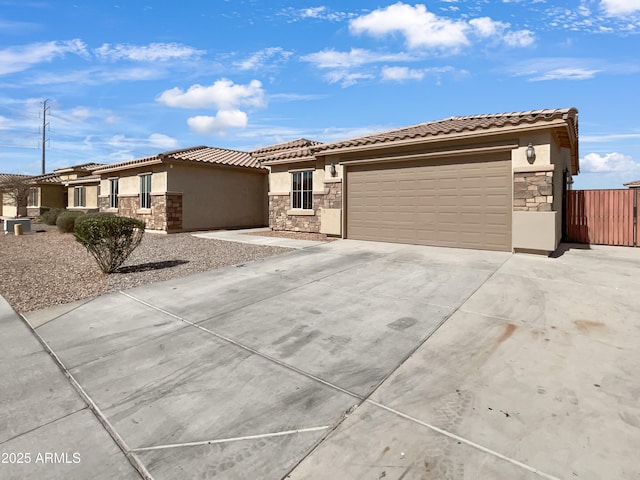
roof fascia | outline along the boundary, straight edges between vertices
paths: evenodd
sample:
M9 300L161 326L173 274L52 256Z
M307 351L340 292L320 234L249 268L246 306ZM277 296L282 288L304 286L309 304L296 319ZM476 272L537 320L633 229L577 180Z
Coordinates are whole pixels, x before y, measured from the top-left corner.
M561 119L557 119L536 125L528 124L527 125L508 127L498 127L494 129L485 129L468 131L451 134L414 138L407 140L401 140L349 147L345 147L332 150L326 150L318 149L317 156L328 156L349 153L355 153L374 150L379 150L396 147L417 145L427 143L437 143L460 139L470 139L480 137L504 135L532 131L546 130L565 126L568 128L567 122Z

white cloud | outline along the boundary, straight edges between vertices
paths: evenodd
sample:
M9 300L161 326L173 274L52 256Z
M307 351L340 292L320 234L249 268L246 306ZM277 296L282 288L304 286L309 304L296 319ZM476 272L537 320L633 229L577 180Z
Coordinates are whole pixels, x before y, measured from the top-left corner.
M601 0L601 6L605 11L607 15L612 16L622 16L634 13L640 11L640 0Z
M153 43L141 46L122 44L113 45L106 43L94 50L98 57L110 60L127 60L145 62L168 61L166 60L197 58L207 52L200 50L187 46L176 43Z
M531 45L535 42L535 37L534 33L529 30L520 30L518 31L508 32L504 34L503 39L506 44L511 47L527 47Z
M374 52L364 49L353 48L348 52L343 52L329 49L303 56L301 60L313 63L319 68L349 68L359 66L370 63L375 63L389 61L410 61L412 57L404 53L392 54Z
M608 66L598 59L581 58L561 57L551 57L547 58L531 58L525 61L519 62L509 66L507 70L515 77L523 76L534 82L557 80L587 80L593 78L599 73L605 70L611 70L611 66Z
M412 69L405 67L399 67L396 66L392 67L384 67L381 71L381 76L384 81L396 81L401 82L407 80L422 80L425 76L430 75L439 76L446 73L463 75L467 73L466 71L462 70L458 71L450 66L426 68L422 69Z
M503 32L507 27L508 29L509 24L498 21L495 21L489 17L482 17L473 19L468 22L476 31L477 34L482 37L490 37Z
M340 21L355 16L355 14L351 13L330 10L324 6L317 7L313 7L300 9L295 9L290 7L284 10L282 14L291 17L295 21L310 19L315 19L333 21Z
M162 134L154 133L149 136L147 140L150 146L159 148L160 149L173 149L178 147L178 141L172 137Z
M61 72L51 73L42 73L29 79L24 80L24 84L31 85L59 85L63 84L84 85L98 85L109 82L150 80L165 76L165 71L154 66L146 68L92 68L72 71L65 73Z
M253 79L249 84L244 85L236 84L228 79L222 79L209 86L203 86L198 84L192 85L186 92L177 87L165 91L155 100L168 106L180 108L198 108L215 107L221 110L232 110L242 105L257 107L264 106L264 93L261 82Z
M467 26L466 22L450 20L436 15L428 11L425 5L418 4L414 6L401 3L397 3L382 9L379 9L350 21L350 28L353 33L360 34L365 33L375 36L384 36L390 34L399 33L404 36L408 46L412 48L424 47L431 48L449 48L456 49L469 44L466 32Z
M531 77L529 80L532 81L567 80L585 80L593 78L600 70L581 68L574 68L568 67L566 68L560 68L552 69L542 73L541 75Z
M336 70L326 74L325 77L329 83L333 84L336 83L340 83L342 87L348 87L356 84L361 80L371 79L375 77L369 73L352 72L341 70Z
M425 74L423 70L410 69L407 67L399 67L384 67L381 72L382 79L388 81L420 80L424 78Z
M129 152L135 149L146 148L151 148L155 150L161 149L159 150L175 149L178 145L178 141L172 137L162 134L154 133L145 138L138 138L128 137L123 134L114 135L111 139L106 142L110 147L127 150Z
M245 128L248 123L248 118L246 113L239 110L219 110L215 117L211 116L197 116L189 118L187 122L190 128L197 133L205 135L218 134L224 134L229 128Z
M38 43L34 43L26 45L10 47L0 50L0 75L24 71L40 63L49 62L58 57L62 57L67 54L71 54L81 56L88 56L86 45L79 39L65 41L57 41Z
M453 19L437 15L427 10L426 5L418 4L413 6L399 2L383 9L379 9L350 21L350 30L356 34L367 34L379 37L395 34L399 34L403 36L408 47L414 49L424 48L438 50L453 54L457 53L464 47L472 45L472 35L484 39L492 39L497 42L503 41L509 47L523 47L531 45L536 38L530 30L510 31L510 24L494 20L489 17L482 17L469 20L461 19Z
M640 173L640 164L634 161L631 156L615 152L601 155L596 153L589 153L580 159L580 167L582 172L587 173L623 173L631 175Z
M242 70L250 70L263 69L267 63L274 64L287 61L294 53L290 51L287 51L280 47L273 47L269 48L266 48L255 53L243 61L235 63Z

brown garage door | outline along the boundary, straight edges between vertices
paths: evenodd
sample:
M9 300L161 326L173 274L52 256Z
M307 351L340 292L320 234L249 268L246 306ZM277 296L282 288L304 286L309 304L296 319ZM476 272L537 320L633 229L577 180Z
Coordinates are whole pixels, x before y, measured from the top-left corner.
M511 251L512 179L510 158L492 157L445 159L429 159L401 163L365 164L347 166L346 171L347 238L417 244L506 251Z

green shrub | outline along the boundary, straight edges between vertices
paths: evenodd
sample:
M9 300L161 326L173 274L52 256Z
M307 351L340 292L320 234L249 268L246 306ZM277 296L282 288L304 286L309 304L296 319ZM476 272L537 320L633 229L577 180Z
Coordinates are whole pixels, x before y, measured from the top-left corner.
M141 242L145 229L144 221L126 217L120 217L99 213L82 216L76 223L74 233L76 240L86 248L93 255L103 273L113 273L118 269Z
M52 208L42 214L42 222L48 225L56 225L57 219L60 214L61 213L65 211L64 209L56 208Z
M84 215L84 213L79 211L64 211L58 215L56 222L59 231L63 233L68 233L73 232L76 221L78 218Z

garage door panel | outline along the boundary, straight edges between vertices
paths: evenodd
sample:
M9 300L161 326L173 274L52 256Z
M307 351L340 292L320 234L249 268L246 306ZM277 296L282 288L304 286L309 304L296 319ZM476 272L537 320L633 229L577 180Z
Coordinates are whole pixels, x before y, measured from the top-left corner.
M507 155L499 158L429 160L389 164L346 166L346 204L347 238L358 239L499 250L511 250L511 219L512 185L510 160Z

